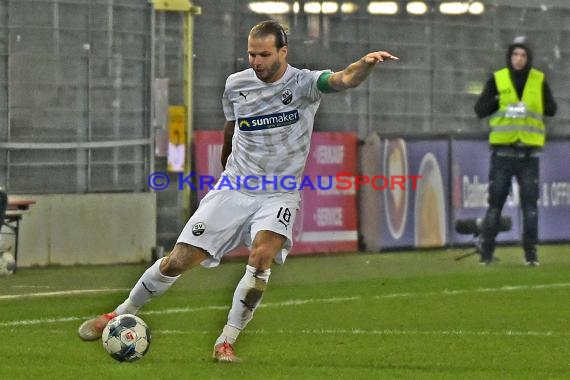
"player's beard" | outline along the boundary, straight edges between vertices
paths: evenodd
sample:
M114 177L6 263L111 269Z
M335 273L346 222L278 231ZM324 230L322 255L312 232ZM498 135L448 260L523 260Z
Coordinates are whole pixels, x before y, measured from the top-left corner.
M273 79L277 72L279 72L282 66L282 63L277 60L277 61L272 64L271 67L267 68L260 72L254 69L255 73L258 78L259 79L265 82L272 82L275 80Z

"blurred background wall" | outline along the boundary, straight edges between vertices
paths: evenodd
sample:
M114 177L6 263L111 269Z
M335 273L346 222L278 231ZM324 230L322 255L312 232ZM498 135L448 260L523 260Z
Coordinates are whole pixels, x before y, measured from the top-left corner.
M290 26L290 63L301 67L339 70L369 51L380 49L390 51L402 59L396 64L388 64L375 71L371 79L354 91L329 97L322 103L316 124L316 130L356 130L361 138L371 132L422 135L482 133L481 125L474 116L473 106L482 86L494 70L505 65L507 45L517 36L526 35L535 52L535 65L545 71L560 106L560 112L549 124L550 132L569 135L570 114L567 105L570 94L570 1L548 1L493 0L478 2L464 2L467 12L455 15L441 13L440 8L444 1L414 2L426 4L425 14L410 14L407 8L411 1L395 1L396 13L372 15L372 1L332 2L292 1L275 3L291 4L290 12L266 15L253 13L250 1L196 1L203 9L203 15L196 18L195 37L195 93L195 127L206 129L219 129L224 120L219 105L211 99L221 98L225 75L247 67L246 36L252 24L269 17L277 18Z
M570 3L565 0L497 0L460 2L455 11L443 1L293 1L197 0L170 3L189 3L201 9L200 15L190 17L192 30L191 66L193 75L190 85L193 107L189 112L194 130L221 130L224 120L220 101L226 76L247 67L246 36L253 23L273 17L289 25L290 63L302 68L339 70L371 50L387 50L400 57L400 62L381 65L361 87L349 92L327 96L321 105L315 124L316 131L355 131L361 140L374 131L383 136L434 137L449 136L486 138L485 124L474 117L473 106L481 89L491 72L505 65L506 46L517 36L526 35L534 51L534 65L545 72L560 109L557 116L548 122L550 139L570 138ZM153 171L166 171L166 158L156 152L156 139L165 126L159 122L163 112L156 109L158 95L166 93L168 105L186 105L188 73L184 71L189 44L184 38L189 23L186 12L154 10L152 2L136 0L0 0L0 184L12 194L49 194L150 193L147 178ZM157 245L171 246L187 218L182 211L190 201L190 195L172 186L157 192ZM175 184L177 177L173 172L169 177ZM162 92L153 91L160 82Z

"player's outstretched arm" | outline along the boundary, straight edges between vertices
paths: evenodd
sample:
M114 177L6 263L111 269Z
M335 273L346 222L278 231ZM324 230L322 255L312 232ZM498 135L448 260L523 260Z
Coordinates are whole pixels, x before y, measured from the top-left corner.
M332 74L329 78L329 86L338 91L356 87L362 83L369 75L377 63L389 60L397 60L399 58L385 51L377 51L369 53L357 61L351 64L343 70Z

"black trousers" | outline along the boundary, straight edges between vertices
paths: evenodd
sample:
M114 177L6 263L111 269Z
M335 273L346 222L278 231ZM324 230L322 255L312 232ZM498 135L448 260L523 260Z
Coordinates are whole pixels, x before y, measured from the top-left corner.
M512 177L516 177L520 190L520 202L523 218L523 230L522 243L527 261L536 261L536 246L538 238L538 208L537 204L539 195L539 157L532 149L526 148L503 147L493 149L490 162L488 198L489 206L486 213L481 232L481 253L483 261L492 259L495 247L495 240L499 230L499 222L502 210L510 190Z

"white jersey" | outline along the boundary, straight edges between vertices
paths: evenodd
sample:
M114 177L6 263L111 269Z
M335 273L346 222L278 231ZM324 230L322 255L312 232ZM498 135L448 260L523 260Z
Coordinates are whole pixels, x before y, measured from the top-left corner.
M226 120L236 122L232 143L232 151L222 175L226 177L241 190L247 192L257 185L256 189L271 192L292 191L282 187L278 181L285 178L299 182L302 176L309 150L315 114L320 104L322 92L317 88L317 81L323 71L302 70L288 65L283 77L273 83L266 83L257 78L253 69L249 69L230 75L227 79L222 103ZM248 177L249 189L241 186ZM266 186L260 182L265 180L270 181ZM277 186L271 183L277 178Z

